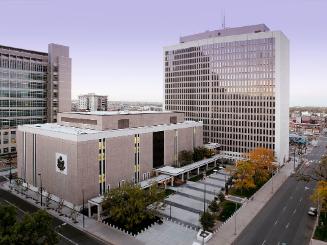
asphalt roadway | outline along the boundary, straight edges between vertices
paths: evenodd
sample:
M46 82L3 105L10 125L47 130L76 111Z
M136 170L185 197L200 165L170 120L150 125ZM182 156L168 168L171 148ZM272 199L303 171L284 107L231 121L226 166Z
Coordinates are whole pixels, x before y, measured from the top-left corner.
M316 183L313 181L307 182L299 181L294 177L290 176L275 194L272 198L258 214L243 231L235 242L238 245L287 245L309 245L316 219L307 214L309 207L314 206L310 199ZM320 159L322 155L326 153L327 137L320 136L318 146L314 147L311 152L304 157L309 160L313 160L313 163L301 166L300 171L304 171L305 173L312 172L312 166L316 165Z
M53 226L56 230L60 238L59 244L75 245L79 244L84 245L99 245L108 244L101 241L94 237L83 232L68 224L66 224L61 220L51 215L53 222ZM0 189L0 203L11 205L15 207L17 211L18 218L20 218L27 212L34 212L38 210L38 208L29 203L24 200L19 198L11 193L7 191Z

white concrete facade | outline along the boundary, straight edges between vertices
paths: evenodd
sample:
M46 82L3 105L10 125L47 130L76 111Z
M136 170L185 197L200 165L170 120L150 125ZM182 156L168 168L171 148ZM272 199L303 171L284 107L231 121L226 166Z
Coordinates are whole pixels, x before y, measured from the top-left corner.
M182 42L176 45L164 47L164 90L165 96L164 109L179 112L184 112L187 120L203 121L204 141L222 144L222 150L228 152L236 152L245 153L256 147L270 148L274 150L278 162L282 163L289 159L288 152L289 143L288 130L289 90L289 42L286 36L280 31L271 31L264 25L236 28L223 35L220 30L193 35L181 38Z

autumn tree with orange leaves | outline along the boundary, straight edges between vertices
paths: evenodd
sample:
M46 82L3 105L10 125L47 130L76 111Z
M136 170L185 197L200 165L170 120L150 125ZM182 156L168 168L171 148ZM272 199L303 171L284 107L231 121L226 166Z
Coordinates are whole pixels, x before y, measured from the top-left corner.
M250 189L256 187L253 176L254 176L255 172L255 170L254 166L250 161L246 160L241 160L239 161L238 161L236 166L234 172L235 183L234 184L235 188L240 189L242 193L244 189Z
M235 181L234 185L236 189L240 189L241 192L245 189L255 188L256 186L260 186L267 181L270 177L272 173L276 168L274 161L275 160L274 153L271 149L261 148L257 148L247 153L247 159L243 160L237 161L234 167L228 168L227 171L234 177Z
M322 212L327 212L327 181L325 180L320 180L317 184L314 192L312 196L311 195L312 200L314 200L320 207Z
M270 177L272 172L276 169L276 165L274 164L275 158L273 150L266 148L256 148L248 153L247 156L249 160L253 165L255 170L254 177L254 181L256 185L260 185L266 182Z

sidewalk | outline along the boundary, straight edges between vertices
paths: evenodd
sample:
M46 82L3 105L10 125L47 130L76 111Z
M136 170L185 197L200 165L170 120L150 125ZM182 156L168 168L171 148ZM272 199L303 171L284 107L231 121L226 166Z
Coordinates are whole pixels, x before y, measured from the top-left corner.
M85 226L83 229L83 216L79 212L76 218L77 223L74 223L72 219L70 218L71 210L67 208L63 208L61 216L56 210L50 209L46 210L47 212L66 223L71 225L76 228L84 232L85 232L91 236L95 237L104 242L117 245L123 245L127 244L136 245L141 245L145 243L139 241L134 237L95 220L84 215ZM41 208L40 204L36 204L34 199L38 199L38 194L30 190L26 193L29 198L26 198L26 196L19 193L19 195L14 189L11 193L28 202L39 208ZM0 184L0 188L9 191L9 182L5 182ZM56 205L53 201L49 206L54 207ZM44 196L44 203L46 198Z
M9 176L10 172L10 168L8 167L9 168L4 168L0 169L0 176ZM12 171L11 169L12 174L16 173L17 171L17 169L16 168L12 168Z
M219 244L220 245L228 245L232 244L238 236L266 204L283 183L284 183L293 170L293 162L291 161L285 164L280 170L273 178L273 186L271 179L261 188L254 194L253 199L246 202L243 205L227 222L223 224L208 243L208 244L213 245ZM236 230L236 235L235 232L235 214L237 219ZM271 192L273 188L273 193Z
M311 239L310 245L327 245L327 242L322 241L313 239Z

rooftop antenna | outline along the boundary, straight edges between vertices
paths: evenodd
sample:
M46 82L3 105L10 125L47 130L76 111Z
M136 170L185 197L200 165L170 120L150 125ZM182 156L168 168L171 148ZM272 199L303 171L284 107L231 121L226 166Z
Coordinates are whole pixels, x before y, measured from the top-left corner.
M226 29L225 16L225 10L223 10L222 13L222 29Z

